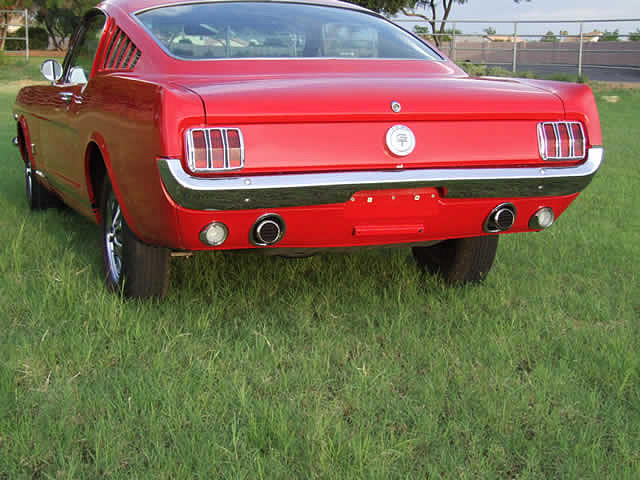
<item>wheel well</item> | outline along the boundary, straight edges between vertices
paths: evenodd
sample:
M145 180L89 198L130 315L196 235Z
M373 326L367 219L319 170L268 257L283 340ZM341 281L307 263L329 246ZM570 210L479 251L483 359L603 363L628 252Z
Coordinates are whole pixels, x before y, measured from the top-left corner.
M23 160L26 164L27 161L26 148L26 142L25 137L22 126L19 123L17 126L17 134L19 145L20 152Z
M104 178L107 172L102 154L98 146L93 142L89 144L87 151L87 168L88 184L90 191L90 196L92 207L96 215L96 217L99 221L99 197Z

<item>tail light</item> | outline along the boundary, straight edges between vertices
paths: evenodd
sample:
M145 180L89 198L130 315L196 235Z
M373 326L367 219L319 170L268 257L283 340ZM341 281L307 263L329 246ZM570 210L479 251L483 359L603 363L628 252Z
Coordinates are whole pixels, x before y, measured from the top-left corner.
M189 169L194 172L210 172L234 170L244 168L244 144L241 130L233 128L195 128L187 131L185 135L186 156Z
M582 124L578 122L546 122L538 124L538 138L540 154L543 160L554 160L558 161L577 160L581 160L585 158L586 154L585 148L586 140Z

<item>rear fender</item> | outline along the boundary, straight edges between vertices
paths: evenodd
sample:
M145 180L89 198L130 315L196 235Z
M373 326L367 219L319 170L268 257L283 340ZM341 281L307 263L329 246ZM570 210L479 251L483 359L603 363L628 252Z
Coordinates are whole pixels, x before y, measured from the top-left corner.
M19 119L17 125L17 134L20 141L19 146L21 154L23 161L26 165L27 157L31 159L32 166L37 168L36 162L32 153L31 137L28 124L23 114Z
M522 83L526 83L554 94L562 100L565 111L565 119L570 120L577 120L583 123L587 135L588 147L603 145L599 115L594 96L591 89L588 85L566 82L538 80L524 79L518 79Z
M94 132L91 136L90 142L96 145L102 157L106 172L109 177L112 188L128 226L137 237L144 242L153 245L166 246L161 244L168 239L154 239L148 237L135 220L135 216L131 210L131 206L127 198L123 193L122 187L119 182L113 168L113 164L109 149L103 136L99 132ZM99 192L93 192L90 164L90 143L85 151L85 173L89 195L94 206L95 218L99 224L101 220L99 206ZM165 231L169 236L168 241L173 244L179 244L180 240L177 233L177 226L175 217L171 217L174 219L169 221L170 228Z
M87 147L85 154L85 174L87 183L87 187L92 205L93 205L96 218L96 222L100 223L99 198L99 192L94 192L90 169L91 151L91 143L96 145L103 160L106 172L108 176L115 195L119 203L123 214L128 225L135 234L141 239L140 233L136 228L135 224L131 223L131 215L122 195L121 190L112 169L111 157L107 146L105 140L100 133L94 132L91 136L91 142Z

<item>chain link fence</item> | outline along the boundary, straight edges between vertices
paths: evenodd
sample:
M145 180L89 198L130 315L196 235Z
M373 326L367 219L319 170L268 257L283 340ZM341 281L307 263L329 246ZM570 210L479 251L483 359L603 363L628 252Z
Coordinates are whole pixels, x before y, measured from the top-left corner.
M441 51L448 54L452 60L506 67L515 72L523 68L538 67L560 67L573 69L581 77L585 68L614 69L626 69L636 72L640 76L640 27L640 19L605 19L601 20L544 20L537 21L447 20L448 29L446 33L438 34L424 34L423 37L433 42L434 37L438 37ZM405 28L413 30L414 25L419 25L426 29L424 21L406 18L392 20ZM461 33L462 29L468 30L474 26L490 25L498 28L489 27L480 33ZM565 29L553 34L550 28L561 24ZM629 26L625 30L632 33L620 33L620 25ZM604 33L598 29L604 27ZM527 33L533 30L537 33ZM496 30L503 30L499 34Z

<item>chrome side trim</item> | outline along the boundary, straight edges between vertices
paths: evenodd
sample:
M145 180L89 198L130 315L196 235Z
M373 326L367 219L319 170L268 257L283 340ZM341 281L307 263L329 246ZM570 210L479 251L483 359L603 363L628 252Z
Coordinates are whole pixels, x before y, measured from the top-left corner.
M286 174L205 178L192 176L185 171L179 159L160 159L158 163L159 171L167 192L178 204L186 208L201 210L234 210L302 206L344 203L357 191L430 187L446 188L446 198L502 198L570 195L581 191L589 184L602 163L604 152L603 147L592 147L588 152L587 160L580 165L567 167L462 168L366 171L300 174Z

